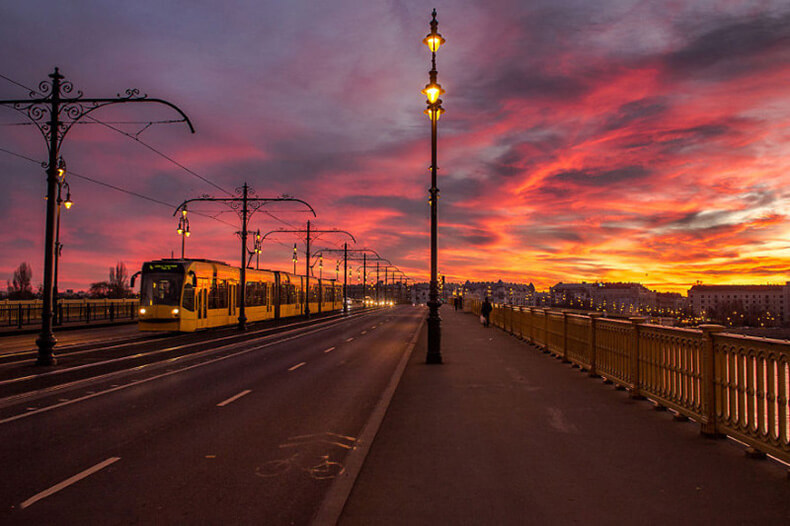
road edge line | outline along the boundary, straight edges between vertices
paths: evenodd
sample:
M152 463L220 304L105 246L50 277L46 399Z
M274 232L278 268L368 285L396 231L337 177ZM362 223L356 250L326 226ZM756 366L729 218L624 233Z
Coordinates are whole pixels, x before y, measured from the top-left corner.
M338 522L368 454L378 432L408 363L423 327L426 318L421 316L421 320L388 385L366 423L353 449L348 453L344 472L334 480L322 502L311 524L315 526L335 526Z

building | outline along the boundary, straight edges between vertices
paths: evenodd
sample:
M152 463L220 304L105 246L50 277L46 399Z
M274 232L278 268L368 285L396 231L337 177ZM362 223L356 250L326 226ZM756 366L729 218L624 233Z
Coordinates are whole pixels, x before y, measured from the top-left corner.
M730 312L737 313L744 315L766 313L777 321L785 324L790 322L790 281L783 285L704 285L700 284L692 286L688 293L689 303L693 313L698 316L720 316Z

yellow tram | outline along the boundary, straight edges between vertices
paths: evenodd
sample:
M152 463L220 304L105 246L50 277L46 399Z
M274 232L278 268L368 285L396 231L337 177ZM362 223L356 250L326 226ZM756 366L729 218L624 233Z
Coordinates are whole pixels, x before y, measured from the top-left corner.
M221 262L201 259L163 259L144 263L141 273L139 327L140 331L170 331L191 332L206 328L232 325L238 322L240 283L240 269ZM343 304L342 287L333 280L310 278L307 299L305 295L306 277L279 271L246 269L245 314L248 322L299 316L304 313L305 301L309 302L310 313L328 312L341 309Z

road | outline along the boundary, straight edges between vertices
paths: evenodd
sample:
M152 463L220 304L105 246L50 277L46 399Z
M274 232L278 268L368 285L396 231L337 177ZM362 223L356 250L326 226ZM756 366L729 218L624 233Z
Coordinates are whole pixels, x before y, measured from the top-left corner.
M201 359L171 359L172 366L113 373L113 377L75 382L72 390L63 388L39 398L9 398L0 415L0 465L4 466L0 484L1 523L22 524L310 524L334 478L344 470L347 459L356 449L357 439L388 386L425 313L422 309L403 306L272 335L266 334L190 352Z

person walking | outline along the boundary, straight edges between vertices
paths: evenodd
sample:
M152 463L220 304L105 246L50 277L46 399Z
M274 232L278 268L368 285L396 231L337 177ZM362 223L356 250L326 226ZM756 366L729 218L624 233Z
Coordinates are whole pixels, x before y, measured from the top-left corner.
M484 318L484 327L489 327L490 323L490 315L493 309L492 305L489 301L489 298L486 296L482 305L481 310L481 314Z

